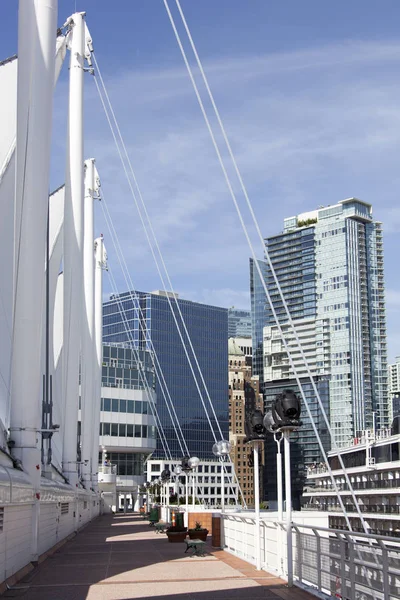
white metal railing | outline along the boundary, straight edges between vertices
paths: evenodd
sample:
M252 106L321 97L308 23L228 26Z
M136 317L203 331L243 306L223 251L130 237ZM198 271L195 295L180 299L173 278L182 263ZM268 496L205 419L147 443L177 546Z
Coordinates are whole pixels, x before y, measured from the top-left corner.
M107 475L116 475L117 473L117 465L102 465L98 467L98 473L101 473Z
M293 572L295 585L303 587L316 596L328 598L332 597L353 600L398 600L400 596L400 544L398 538L337 530L318 526L293 523ZM256 550L254 542L256 530L254 514L250 515L237 514L221 514L221 545L226 551L230 552L252 564L256 564ZM286 536L285 524L261 518L260 532L262 569L286 578L288 574Z

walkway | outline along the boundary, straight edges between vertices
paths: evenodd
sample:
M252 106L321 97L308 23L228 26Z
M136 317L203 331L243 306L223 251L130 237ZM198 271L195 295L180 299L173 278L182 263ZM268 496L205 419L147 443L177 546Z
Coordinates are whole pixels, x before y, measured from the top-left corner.
M102 516L82 530L76 537L65 544L13 588L5 593L4 598L19 598L23 600L127 600L152 598L156 600L220 600L240 598L244 600L311 600L316 598L296 588L288 589L283 581L263 571L258 571L247 563L223 551L209 548L209 555L202 557L191 557L183 553L185 544L169 544L165 534L157 534L137 515L121 514L116 516Z

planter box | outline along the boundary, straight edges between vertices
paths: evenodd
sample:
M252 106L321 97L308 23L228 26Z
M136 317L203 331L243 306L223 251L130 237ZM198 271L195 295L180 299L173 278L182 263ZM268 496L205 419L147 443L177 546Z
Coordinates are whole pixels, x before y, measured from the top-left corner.
M193 529L189 529L188 533L190 539L198 539L205 542L207 538L208 533L208 529L197 530Z
M183 542L186 538L187 534L187 531L179 532L168 532L167 530L166 534L170 543L179 543Z

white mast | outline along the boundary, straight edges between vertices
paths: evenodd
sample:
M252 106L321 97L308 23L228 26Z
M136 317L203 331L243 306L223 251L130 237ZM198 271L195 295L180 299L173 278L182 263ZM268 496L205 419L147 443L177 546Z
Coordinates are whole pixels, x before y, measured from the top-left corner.
M103 296L103 270L107 270L107 255L104 244L103 237L95 239L95 330L96 360L94 374L95 388L93 420L93 448L92 453L93 481L96 490L97 488L97 481L99 442L100 409L101 391L102 363L102 346Z
M23 467L30 476L33 484L35 496L32 526L32 560L36 560L38 555L38 532L41 466L40 445L42 382L41 363L42 325L45 280L44 271L47 220L52 113L56 46L57 0L23 2L19 4L17 118L14 262L14 303L12 349L10 434L14 444L13 455L22 462Z
M64 387L64 421L63 472L73 486L78 486L77 451L77 430L79 383L79 362L81 335L80 334L83 299L82 287L83 283L83 255L84 187L83 130L83 84L85 57L88 58L84 13L75 13L68 21L72 28L69 96L69 118L68 122L64 230Z
M98 198L100 183L94 159L85 160L85 189L84 212L84 243L83 247L84 261L84 314L81 365L81 386L82 410L81 414L82 448L82 473L87 486L90 487L91 474L95 472L91 465L93 444L93 420L95 401L95 395L97 391L96 378L98 374L94 328L94 269L95 265L94 246L94 199Z

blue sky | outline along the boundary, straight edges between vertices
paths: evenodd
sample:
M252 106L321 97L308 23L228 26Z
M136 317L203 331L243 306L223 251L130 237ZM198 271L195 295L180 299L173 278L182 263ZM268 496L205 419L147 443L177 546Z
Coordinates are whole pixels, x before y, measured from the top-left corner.
M354 196L373 204L374 217L384 223L389 360L400 354L400 288L398 270L400 219L399 191L400 117L400 42L398 30L400 3L396 0L338 2L242 0L181 0L183 8L204 65L264 236L281 231L283 218ZM175 287L182 297L223 306L249 307L249 252L179 53L162 0L76 0L77 10L85 10L95 50L141 189ZM160 283L92 79L88 75L85 95L86 119L85 155L96 157L104 194L127 259L134 286L143 290L159 289ZM55 96L52 186L63 182L65 147L67 71L65 67ZM0 57L9 56L17 51L17 1L2 0ZM98 206L97 230L104 233L112 269L120 291L126 289ZM75 10L75 0L59 0L59 24ZM259 257L263 250L251 229ZM175 3L170 0L171 9L177 17Z

